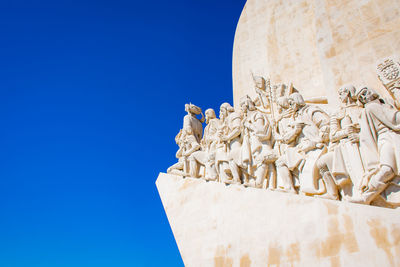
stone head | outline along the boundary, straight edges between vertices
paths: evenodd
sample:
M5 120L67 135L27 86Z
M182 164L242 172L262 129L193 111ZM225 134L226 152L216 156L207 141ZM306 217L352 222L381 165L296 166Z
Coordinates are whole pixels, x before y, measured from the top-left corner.
M223 103L220 107L220 113L219 115L221 119L225 118L229 115L228 114L234 111L234 108L228 103Z
M352 99L354 102L357 98L356 97L356 90L354 86L352 85L344 85L338 90L339 98L342 103L345 103L348 99Z
M240 104L241 110L244 114L245 113L248 111L252 111L256 110L254 102L251 99L247 94L246 96L241 99Z
M277 98L277 102L276 100L279 109L281 110L283 109L287 109L291 106L289 106L289 101L288 97L282 96L284 97L281 97Z
M201 108L191 103L187 104L185 104L185 111L189 113L190 114L198 115L201 114L202 111Z
M289 105L294 111L298 111L301 107L305 106L305 102L303 96L299 93L295 92L297 93L292 93L289 97Z
M208 124L210 120L216 118L216 116L215 111L211 108L210 108L206 110L205 113L206 123Z
M256 89L257 88L265 91L266 87L266 82L264 78L260 76L257 76L253 77Z
M367 87L361 87L361 88L357 93L356 95L358 100L363 104L369 103L370 102L374 100L379 98L379 94L374 90Z

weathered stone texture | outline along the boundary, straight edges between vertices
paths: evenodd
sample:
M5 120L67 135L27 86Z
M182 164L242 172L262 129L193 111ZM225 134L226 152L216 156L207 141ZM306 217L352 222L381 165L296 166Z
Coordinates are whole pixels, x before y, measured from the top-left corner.
M293 83L307 99L316 96L327 96L330 104L338 105L336 90L343 84L352 83L356 86L369 85L387 97L386 92L377 77L375 69L377 60L395 54L400 54L400 0L294 0L248 0L240 18L236 32L233 53L233 73L234 101L236 106L241 97L247 94L254 96L253 84L251 76L251 71L258 75L269 76L274 83Z
M395 210L321 199L238 186L226 186L220 183L205 181L201 179L186 178L160 173L156 183L167 215L184 262L186 266L364 266L400 266L400 212Z

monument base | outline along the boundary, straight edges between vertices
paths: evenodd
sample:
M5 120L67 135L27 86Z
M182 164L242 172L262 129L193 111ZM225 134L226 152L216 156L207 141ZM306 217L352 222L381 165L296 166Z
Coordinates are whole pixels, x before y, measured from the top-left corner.
M156 183L163 205L183 260L186 266L359 266L400 266L400 213L398 209L390 209L321 199L310 197L233 185L228 186L224 184L160 173Z

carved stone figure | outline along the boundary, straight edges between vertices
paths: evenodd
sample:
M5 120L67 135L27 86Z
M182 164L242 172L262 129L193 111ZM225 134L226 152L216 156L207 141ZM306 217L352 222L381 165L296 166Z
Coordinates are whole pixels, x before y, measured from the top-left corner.
M360 138L360 150L362 153L366 172L361 185L362 195L351 200L354 202L369 204L374 200L379 197L380 193L386 189L395 176L400 174L400 112L385 103L380 99L378 94L371 89L364 87L357 92L358 99L365 107L362 113L360 124L361 125Z
M294 111L290 107L289 102L289 98L285 96L277 98L278 113L276 122L273 126L273 137L275 138L274 149L276 152L279 159L289 146L290 147L295 146L294 138L291 143L289 140L289 135L291 135L292 128L294 121ZM292 191L291 183L290 182L282 180L280 176L276 181L275 187L280 190L287 191ZM296 182L297 180L293 181Z
M218 145L216 156L216 161L218 168L218 172L220 176L221 181L227 183L241 183L240 178L241 174L240 170L241 160L241 118L239 113L235 112L234 108L228 103L223 103L220 108L220 120L219 141L222 145Z
M277 98L278 114L277 119L277 123L281 123L283 125L280 127L284 128L286 127L291 119L289 118L293 117L294 113L294 112L290 107L289 102L289 98L284 96Z
M195 105L190 103L185 105L185 110L188 114L184 116L183 129L184 132L185 130L186 135L194 135L198 144L200 142L202 138L203 130L202 124L204 121L204 119L201 108ZM203 117L199 120L196 116L201 114L202 116Z
M175 141L176 143L179 147L178 151L176 153L176 157L178 160L178 162L174 164L170 167L167 169L167 173L179 175L185 175L184 171L185 167L187 170L187 166L184 166L184 159L183 154L185 147L185 140L184 142L185 137L183 137L182 131L181 129L177 135L176 134Z
M184 116L183 123L183 128L178 134L175 139L179 147L179 149L176 154L176 157L179 159L177 163L170 167L167 171L169 173L173 173L181 175L188 176L190 172L189 168L188 157L193 153L201 148L200 143L203 134L202 123L204 121L203 117L201 120L197 119L196 115L202 114L201 110L202 109L192 104L185 104L185 110L188 114Z
M249 185L249 179L253 174L252 166L253 164L251 141L252 121L253 117L254 117L256 108L255 109L254 103L247 94L245 97L241 99L240 105L241 111L241 126L242 124L241 130L242 142L240 159L241 159L240 167L241 167L243 178L243 182L245 185Z
M213 109L207 109L205 112L206 122L206 126L204 130L203 138L201 141L201 151L197 151L192 154L189 158L190 164L190 176L195 178L199 177L203 177L207 180L217 180L217 174L215 166L215 158L216 148L218 140L218 134L219 122L217 118ZM200 174L200 169L202 166L204 169L204 173Z
M244 179L243 183L246 185L252 185L249 182L249 177L255 177L255 187L262 188L265 178L270 178L266 176L271 173L274 167L272 163L276 160L277 156L272 148L271 139L271 135L272 129L266 116L256 110L254 103L247 95L246 98L241 101L242 121L243 128L242 133L243 140L242 147L242 171L244 174Z
M216 117L215 111L214 110L210 108L205 111L206 121L205 121L207 125L206 126L204 130L204 133L203 138L201 142L202 147L205 151L214 152L215 152L216 147L218 140L217 136L218 138L219 121Z
M331 116L330 123L330 143L328 153L324 154L317 162L325 187L325 194L320 197L331 199L339 199L338 188L341 189L342 197L347 198L357 194L358 190L364 171L363 165L359 149L359 126L358 122L361 114L361 109L357 104L356 90L354 86L350 85L345 85L338 90L339 98L343 105L340 109Z
M329 118L327 114L318 107L306 105L302 96L298 93L292 93L289 98L290 107L295 111L294 120L284 134L274 138L288 146L276 162L277 172L284 185L282 190L290 192L296 192L293 183L293 175L298 176L301 191L305 193L316 188L315 182L317 179L316 165L315 164L320 155L325 152L325 147L324 143L327 141L329 132Z
M267 111L270 106L270 95L269 97L267 90L266 92L267 87L267 83L265 79L263 77L259 76L253 76L254 86L255 91L258 97L255 99L254 104L262 109L267 112Z

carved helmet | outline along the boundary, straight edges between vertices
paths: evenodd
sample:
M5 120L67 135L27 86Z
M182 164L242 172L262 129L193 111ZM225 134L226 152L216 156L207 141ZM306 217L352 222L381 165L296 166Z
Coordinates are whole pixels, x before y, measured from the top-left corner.
M187 104L185 104L185 111L192 113L196 115L198 115L202 113L202 112L201 108L191 103Z

